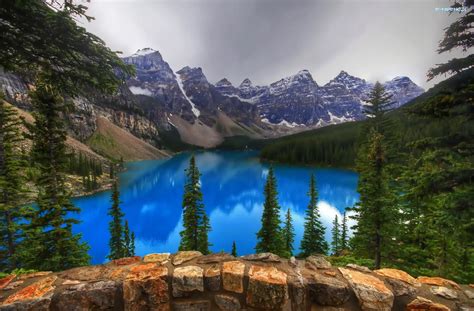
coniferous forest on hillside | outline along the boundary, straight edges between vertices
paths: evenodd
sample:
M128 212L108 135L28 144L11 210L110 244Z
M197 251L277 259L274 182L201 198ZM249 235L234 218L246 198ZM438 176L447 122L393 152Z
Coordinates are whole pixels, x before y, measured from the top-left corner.
M219 148L258 149L261 162L270 163L265 179L260 229L256 233L255 253L270 252L284 258L325 254L334 265L354 263L378 269L385 267L402 269L414 276L429 275L445 277L466 284L474 282L474 55L472 51L474 43L474 2L466 1L467 10L445 30L437 51L444 54L458 48L463 51L463 58L455 58L443 64L434 64L427 74L428 79L447 76L444 80L400 108L393 109L393 99L381 83L375 83L364 106L364 120L328 126L278 138L266 139L232 136L223 142ZM118 175L124 168L123 160L102 155L97 157L69 148L66 116L74 112L73 99L88 93L116 94L127 78L134 76L135 68L127 64L98 37L88 32L75 21L79 18L90 19L84 5L71 1L3 1L0 10L0 64L3 70L27 76L31 84L28 96L31 103L33 121L28 122L2 95L0 108L0 272L57 271L90 264L89 246L73 228L79 223L78 215L81 211L72 201L74 188L79 187L88 193L96 190L106 181L112 188L108 214L108 260L136 255L135 235L123 210ZM302 242L295 246L295 216L290 208L283 210L278 195L283 193L273 166L276 162L321 167L350 168L358 173L359 201L333 220L331 230L325 227L318 205L320 181L312 174L303 192L307 195ZM179 233L179 250L210 254L212 246L210 216L206 211L200 169L193 153L186 169L179 172L185 179L182 200L182 229ZM198 153L199 149L181 141L169 144ZM240 245L234 240L228 240L229 252L237 256ZM326 229L331 231L331 244L325 238Z

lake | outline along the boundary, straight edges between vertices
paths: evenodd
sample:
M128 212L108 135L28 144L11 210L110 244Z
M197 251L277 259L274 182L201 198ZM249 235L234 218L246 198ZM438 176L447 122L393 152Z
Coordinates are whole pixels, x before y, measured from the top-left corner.
M259 229L263 202L263 188L270 164L259 162L258 153L251 151L222 151L212 152L196 152L196 161L202 175L201 180L204 204L210 219L212 230L209 235L212 251L231 251L232 241L236 242L238 254L243 255L253 253L256 242L256 233ZM182 199L185 173L191 153L182 153L167 159L126 163L126 170L119 175L122 209L131 229L136 235L136 254L142 256L148 253L159 252L177 252L180 238L179 233L182 229ZM357 185L357 174L349 170L273 164L277 180L282 220L288 208L292 211L295 229L295 249L298 250L303 233L304 215L309 200L307 195L310 175L313 171L316 175L319 198L318 204L322 220L326 227L326 239L330 239L331 224L336 214L340 217L346 207L352 206L358 200ZM107 214L110 203L110 190L92 195L76 198L72 201L82 210L78 217L82 222L74 227L74 231L82 233L84 239L91 247L89 252L92 257L92 263L97 264L105 262L108 251L108 225L110 218Z

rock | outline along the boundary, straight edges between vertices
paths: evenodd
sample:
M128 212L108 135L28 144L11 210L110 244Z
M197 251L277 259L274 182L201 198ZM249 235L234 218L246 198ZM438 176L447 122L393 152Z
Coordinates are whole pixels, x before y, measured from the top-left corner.
M397 269L391 269L385 268L387 269L381 269L373 271L379 275L385 277L387 282L392 286L395 296L408 295L414 295L416 292L416 287L421 285L412 276L405 272Z
M223 294L219 295L215 295L215 302L219 308L220 310L227 311L236 311L241 310L241 306L239 300L236 298L228 295L224 295Z
M24 280L37 277L40 277L52 274L52 271L38 271L40 272L36 272L24 274L18 276L18 280Z
M281 261L280 257L272 253L266 252L267 253L263 253L248 255L240 257L245 260L252 261L271 262L279 262Z
M222 272L223 286L225 290L238 293L243 293L243 281L245 266L245 264L238 261L223 262Z
M53 285L57 278L56 276L50 276L39 280L28 286L9 296L5 299L1 305L16 304L16 308L11 310L42 310L45 308L44 310L48 310L51 300L51 296L55 288ZM18 307L19 304L23 304L24 300L27 300L26 304L22 307ZM25 307L29 305L33 307L30 309Z
M19 280L17 281L11 282L11 283L7 285L9 286L4 287L4 290L11 290L16 288L24 283L24 281L23 280Z
M336 277L337 273L334 271L324 271L323 273L328 276L335 277Z
M61 284L64 285L76 285L81 284L81 282L77 280L66 280Z
M273 267L252 265L249 271L249 285L248 285L246 301L248 305L252 307L270 310L280 310L287 301L288 297L287 274Z
M6 287L12 280L16 278L16 275L14 274L10 274L12 275L9 275L1 279L0 280L0 290Z
M170 257L170 253L155 253L151 254L145 255L143 261L146 263L151 263L151 262L160 264L164 264L168 261Z
M465 295L470 299L474 299L474 292L469 290L464 290Z
M435 303L432 301L422 297L418 297L412 301L407 305L406 310L407 311L452 311L447 306L437 303Z
M311 278L308 278L308 288L311 295L310 296L312 300L320 305L325 306L338 306L344 304L350 297L350 291L349 287L347 283L337 279L333 277L327 277L320 274L313 274Z
M313 255L306 258L306 262L309 263L309 266L314 268L321 269L328 269L332 267L331 263L327 261L323 255Z
M211 310L211 305L209 301L205 300L194 300L192 301L187 301L173 302L173 311L206 311Z
M296 267L297 265L297 261L295 257L294 256L290 257L289 262L289 263L292 267Z
M202 253L198 251L180 251L174 256L173 261L173 265L179 265L183 263L191 260L198 257L202 256Z
M128 265L130 265L141 261L141 257L139 256L135 256L131 257L128 257L112 260L112 264L119 266Z
M169 310L169 300L168 285L167 281L168 271L167 267L147 264L141 267L129 272L123 282L123 292L124 308L127 311L142 310Z
M203 273L203 268L196 266L186 266L184 267L179 267L174 270L172 283L173 295L175 297L183 297L188 293L193 291L197 291L204 292Z
M215 253L217 254L212 254L204 256L198 259L197 262L199 264L208 264L219 263L224 261L235 260L235 257L232 256L226 253Z
M359 303L363 311L390 311L392 307L394 299L394 295L385 285L383 281L373 276L359 272L359 271L342 268L338 268L344 277L349 283L354 291L359 301Z
M351 269L359 271L365 273L371 273L371 271L368 267L362 266L355 264L347 264L346 267Z
M84 281L92 281L100 279L107 278L112 271L115 271L109 269L126 269L122 266L116 267L112 265L99 265L97 266L91 266L74 268L60 273L57 275L64 279Z
M218 264L208 267L205 271L204 276L204 280L205 288L210 291L219 291L221 286L221 273L220 268Z
M431 277L421 276L416 279L420 283L437 286L442 286L447 287L449 286L458 290L460 290L461 289L459 285L455 282L451 280L446 279L439 277Z
M66 310L71 311L94 310L112 310L116 307L116 302L121 299L121 288L120 284L113 281L99 281L94 283L84 284L75 284L75 286L54 295L52 299L51 306L51 310Z
M446 299L448 299L453 300L458 298L458 295L456 291L448 288L446 287L438 286L434 286L430 288L431 293L435 295L437 295Z

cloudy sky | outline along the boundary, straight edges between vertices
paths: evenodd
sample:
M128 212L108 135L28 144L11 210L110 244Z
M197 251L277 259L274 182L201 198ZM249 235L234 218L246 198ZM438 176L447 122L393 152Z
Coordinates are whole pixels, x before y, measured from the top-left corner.
M456 54L438 56L435 50L445 27L456 18L434 8L449 7L450 2L446 0L208 0L91 0L88 13L97 19L92 22L82 24L91 32L99 36L114 50L118 50L128 55L143 47L151 47L159 51L175 72L184 66L201 67L211 83L226 77L236 86L247 76L256 84L268 84L304 69L309 69L318 84L325 84L342 70L371 81L380 80L384 81L399 75L406 75L425 88L431 86L434 82L426 82L426 72L434 64L442 62Z

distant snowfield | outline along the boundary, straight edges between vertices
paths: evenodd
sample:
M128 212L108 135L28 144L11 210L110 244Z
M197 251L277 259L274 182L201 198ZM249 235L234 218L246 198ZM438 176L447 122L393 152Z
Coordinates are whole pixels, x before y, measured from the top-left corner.
M129 89L134 95L142 95L151 96L153 95L151 91L147 89L140 87L134 86L130 86Z
M192 111L195 116L198 117L200 116L200 111L187 95L183 87L183 83L181 79L179 74L177 74L176 78L179 88L186 99L191 106Z

